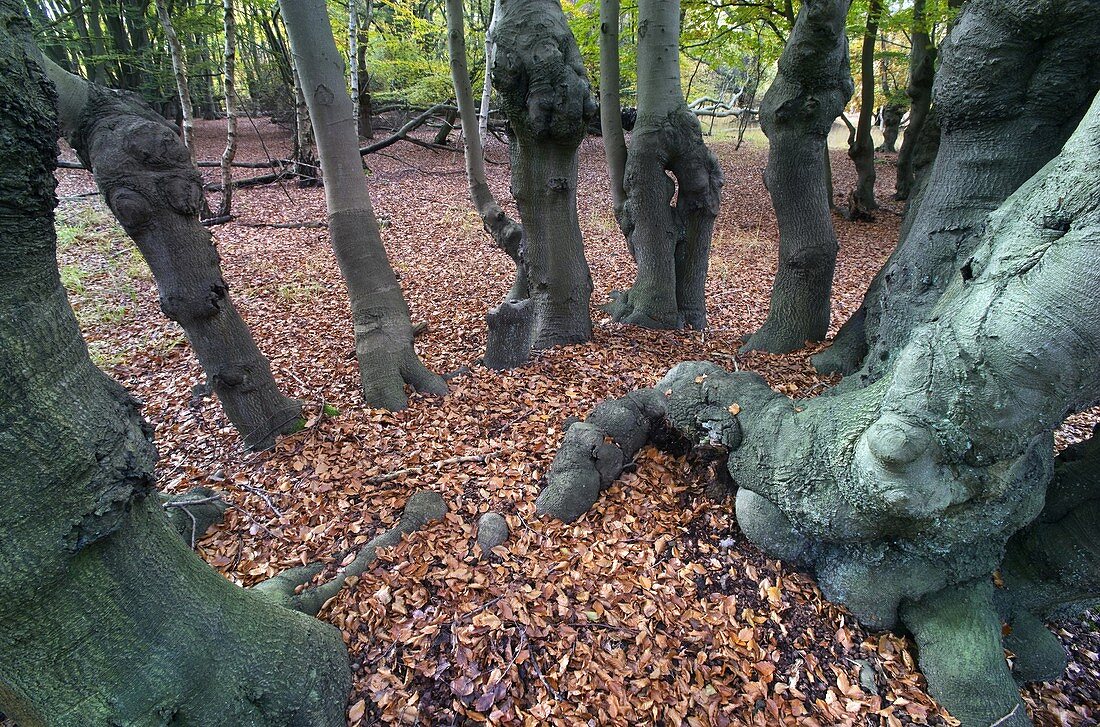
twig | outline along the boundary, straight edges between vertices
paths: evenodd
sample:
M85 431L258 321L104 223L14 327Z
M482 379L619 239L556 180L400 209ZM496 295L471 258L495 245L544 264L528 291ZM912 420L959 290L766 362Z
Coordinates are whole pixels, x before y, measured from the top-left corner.
M283 517L283 513L273 504L268 493L261 488L255 486L244 484L237 484L238 487L258 496L261 497L274 514L278 517Z
M378 484L394 480L404 475L418 473L430 467L434 467L437 472L445 465L474 462L483 463L499 453L494 452L482 453L484 454L459 456L453 457L423 465L419 465L389 472L366 479L366 484Z
M327 227L327 223L319 221L306 221L308 222L284 223L241 222L237 222L241 226L256 228L298 229L306 228L311 229L319 229Z

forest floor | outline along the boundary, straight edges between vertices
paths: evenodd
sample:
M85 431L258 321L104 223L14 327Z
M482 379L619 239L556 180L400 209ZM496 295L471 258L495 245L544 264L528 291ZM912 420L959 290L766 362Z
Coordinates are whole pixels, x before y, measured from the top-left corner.
M96 197L87 172L59 170L59 256L64 280L95 361L145 402L144 415L156 426L159 482L169 492L206 484L225 491L232 505L225 522L198 545L199 554L236 583L249 586L286 568L356 548L395 522L408 495L420 487L437 490L450 506L447 518L405 539L323 609L319 616L343 631L355 672L348 723L624 725L883 725L952 723L926 693L910 640L862 630L844 610L825 602L810 577L763 555L738 532L731 498L713 498L712 475L686 460L649 449L582 519L570 526L536 517L533 507L568 417L582 417L600 400L653 384L677 361L703 359L758 372L777 389L795 398L816 395L836 381L818 376L807 362L818 346L784 356L736 353L741 338L763 323L777 255L777 226L761 179L767 153L757 146L715 142L726 178L707 279L709 330L661 333L612 323L596 306L633 281L634 267L611 212L601 141L588 138L581 150L579 212L593 278L595 337L589 344L541 352L529 366L502 374L477 365L485 343L484 314L510 287L512 262L491 245L468 201L462 156L400 143L367 158L372 201L415 321L429 324L416 346L428 367L443 374L461 369L445 399L412 396L408 410L392 413L361 405L348 301L323 226L283 229L264 225L325 221L323 190L275 184L237 191L234 222L213 228L231 293L285 391L307 402L308 425L266 453L246 453L215 399L202 393L203 374L179 327L160 314L154 282L139 255ZM1074 658L1064 680L1026 690L1028 704L1038 725L1095 725L1100 715L1097 623L1083 619L1061 632ZM836 221L841 244L833 306L834 330L856 306L868 282L896 243L901 207L888 200L873 224ZM287 155L290 134L271 123L242 121L240 160ZM487 510L505 515L513 536L487 555L475 543L475 522ZM508 204L506 149L496 141L489 145L493 191ZM221 123L198 122L199 159L217 159L223 142ZM833 150L838 198L854 183L849 160ZM889 200L894 176L892 156L879 164L879 198ZM1063 429L1063 442L1088 436L1087 422Z

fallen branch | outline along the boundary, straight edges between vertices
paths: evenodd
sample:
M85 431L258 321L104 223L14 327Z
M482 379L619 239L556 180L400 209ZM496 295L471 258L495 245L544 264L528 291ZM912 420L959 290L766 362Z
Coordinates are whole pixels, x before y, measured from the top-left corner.
M327 227L327 223L319 221L306 221L308 222L284 223L241 222L237 223L242 226L256 228L298 229L306 228L311 229L321 229Z
M405 468L375 476L364 481L368 484L377 484L391 481L406 475L419 473L428 468L434 467L438 473L444 465L476 462L483 463L497 455L496 451L475 455L457 456L423 465Z

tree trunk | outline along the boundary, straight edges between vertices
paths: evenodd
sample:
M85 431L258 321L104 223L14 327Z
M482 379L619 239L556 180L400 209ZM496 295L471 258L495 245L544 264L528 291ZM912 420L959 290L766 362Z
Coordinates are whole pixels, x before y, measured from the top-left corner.
M487 25L484 44L485 62L481 100L478 115L478 127L481 140L487 139L492 87L492 69L495 46L492 41L490 30ZM490 24L495 15L496 1L490 4Z
M829 328L831 290L838 245L830 211L825 164L829 132L851 95L853 89L844 24L850 0L807 0L802 6L779 62L778 73L761 104L761 126L770 141L765 180L777 217L780 235L779 265L773 287L768 317L762 328L750 337L741 351L759 350L783 354L803 347L807 341L824 340Z
M439 145L444 145L449 137L454 128L455 122L458 117L458 112L454 109L447 109L441 122L440 128L432 139L432 143Z
M903 623L915 636L931 694L967 727L1029 724L1004 657L997 606L1038 619L1064 614L1100 599L1100 554L1096 551L1096 445L1087 445L1065 459L1053 486L1053 431L1069 412L1080 411L1100 402L1100 325L1093 296L1081 294L1100 285L1100 106L1099 97L1062 152L992 214L962 273L955 276L929 320L918 328L880 381L867 387L796 402L776 393L757 374L728 372L709 361L679 364L643 400L659 399L672 426L698 444L728 453L728 470L739 487L735 511L742 531L769 555L811 569L826 597L847 607L867 628L884 629ZM601 477L617 468L601 449L608 437L595 436L585 458L564 446L551 467L547 488L560 500L570 481L607 486ZM605 402L589 418L616 443L626 416L607 417L616 408ZM1004 594L993 593L989 576L1004 563ZM1049 648L1033 638L1018 638L1015 649L1036 647L1047 657ZM1033 654L1016 651L1024 662Z
M679 64L680 3L643 0L639 3L638 80L638 117L634 127L624 175L625 203L620 223L638 267L637 278L630 291L614 293L608 309L616 320L652 328L707 327L704 290L714 220L718 213L722 175L716 157L704 144L698 119L689 109L682 94Z
M295 173L299 180L299 186L305 187L317 185L320 180L319 167L314 150L314 139L312 122L310 118L308 107L297 68L293 66L292 74L295 102L295 123L294 152L293 156Z
M876 176L874 157L875 150L872 135L875 93L874 52L882 9L882 0L870 0L861 53L861 96L860 111L856 131L848 150L857 172L857 184L848 197L847 219L873 221L873 212L878 208L874 191Z
M358 58L359 26L358 0L349 0L348 5L348 65L350 72L350 90L353 118L357 119L357 133L359 127L358 120L361 116L359 65Z
M218 217L229 217L232 208L233 184L232 164L235 156L238 121L238 100L236 92L236 24L233 0L222 0L223 8L224 54L224 88L227 128L226 145L221 158L222 198L218 213Z
M188 80L186 56L170 17L166 0L156 0L156 6L159 19L164 30L166 39L169 47L182 116L182 137L190 155L192 164L196 161L193 139L193 111Z
M882 123L883 143L875 150L887 153L897 153L896 142L900 132L900 125L907 107L899 103L887 103L882 110Z
M941 69L937 75L935 109L942 135L939 150L916 204L911 204L903 225L901 242L866 293L864 331L868 352L859 378L873 382L888 367L891 356L903 347L914 327L925 320L949 283L964 266L979 239L987 215L1056 154L1077 123L1100 84L1100 6L1087 0L1065 0L1043 5L1013 0L1010 13L996 0L971 0L964 8L943 49ZM1000 59L994 68L980 60L989 56Z
M526 233L525 263L530 297L530 340L534 349L588 341L592 332L589 303L593 285L585 258L576 207L577 149L596 110L577 46L557 0L500 0L491 32L495 47L492 77L511 125L510 152L512 167L512 189Z
M0 0L0 123L7 139L0 149L5 191L0 209L0 400L6 402L0 434L0 490L6 494L0 512L0 582L6 597L0 603L0 710L21 725L158 724L290 724L343 725L350 676L345 645L336 629L235 586L197 557L170 526L154 493L152 428L138 416L138 402L91 363L60 281L55 257L53 171L57 150L53 90L32 59L29 28L17 2ZM187 156L173 132L161 126L183 160Z
M372 101L370 87L370 76L367 64L367 55L369 44L369 31L373 15L373 0L367 0L366 11L364 21L359 27L359 39L357 43L357 51L352 62L357 64L358 88L358 126L360 137L368 139L374 139L372 112Z
M613 207L616 219L621 221L626 198L624 184L627 150L622 123L620 92L619 32L620 6L619 0L600 0L600 111L601 131L606 157L611 189Z
M897 175L895 199L904 200L909 198L914 183L913 156L931 105L937 51L932 42L926 10L926 0L914 0L909 79L907 94L910 100L910 118L897 161Z
M249 448L270 448L276 434L289 432L297 425L301 404L282 395L275 383L267 359L260 353L246 326L232 304L211 236L198 218L202 202L201 180L180 140L167 121L132 96L94 86L54 65L47 64L50 76L59 90L62 128L81 160L93 173L101 193L150 266L160 293L160 306L167 317L182 325L227 415Z
M279 0L297 68L315 130L323 174L331 243L348 288L355 331L356 349L365 401L370 406L395 410L406 407L405 382L418 391L441 395L448 392L444 380L426 369L415 354L409 310L385 252L370 201L358 147L357 119L353 116L344 78L342 58L336 47L324 0Z

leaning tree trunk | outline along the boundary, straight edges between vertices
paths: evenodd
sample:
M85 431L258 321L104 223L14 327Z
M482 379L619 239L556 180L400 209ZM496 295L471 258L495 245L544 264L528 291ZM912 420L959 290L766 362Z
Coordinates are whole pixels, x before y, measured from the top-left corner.
M622 122L620 91L619 29L620 13L620 0L600 0L600 112L601 130L609 176L614 214L621 223L626 197L624 185L627 151Z
M825 596L847 607L868 628L885 629L903 623L915 637L931 693L967 727L1029 724L1004 657L997 606L1040 620L1094 602L1100 595L1100 556L1097 551L1095 446L1077 452L1079 466L1062 465L1051 488L1053 431L1067 415L1100 402L1100 325L1093 295L1100 281L1100 97L1062 152L992 215L963 272L956 274L928 322L918 328L884 377L871 386L797 402L775 392L755 373L730 373L710 362L677 365L649 394L634 392L631 401L602 403L575 437L571 428L550 472L547 489L555 502L587 502L569 496L615 478L656 417L647 412L659 399L672 426L699 444L728 452L728 470L739 487L735 508L741 530L768 554L812 569ZM1049 656L1049 646L1025 632L1013 644L1020 660ZM1004 594L994 594L990 576L1004 560ZM576 455L588 432L587 456Z
M719 209L722 174L715 155L704 144L698 119L688 107L682 93L679 62L680 2L676 1L643 0L639 2L638 79L638 114L626 163L624 185L626 201L619 221L637 265L637 277L630 291L613 293L613 300L607 307L617 321L653 328L706 328L705 285L713 225Z
M925 0L914 0L909 77L909 81L906 93L910 100L910 120L898 155L895 200L908 200L914 183L913 156L930 109L937 51L931 38Z
M764 178L775 209L780 235L779 264L771 295L770 310L763 327L749 338L741 351L760 350L781 354L803 347L807 341L824 340L829 328L831 291L838 245L830 211L825 165L828 134L854 90L850 72L845 22L850 0L808 0L803 3L779 62L777 76L761 102L761 126L769 140L769 156Z
M148 263L156 281L163 313L182 326L225 412L249 448L262 449L272 446L276 434L292 431L300 417L301 403L283 396L276 385L268 361L259 350L232 303L211 236L199 219L203 201L201 179L172 126L135 96L95 86L47 62L47 69L60 94L59 109L62 129L84 164L92 171L99 190Z
M182 134L184 143L187 147L193 164L195 160L195 154L193 138L193 107L191 101L185 52L173 25L170 17L166 0L156 0L156 9L168 43L182 116Z
M500 0L493 19L493 84L502 97L503 109L511 125L510 152L512 167L512 189L526 233L525 265L530 298L520 313L519 330L535 349L589 341L592 331L589 303L593 285L584 253L577 213L576 195L578 166L577 149L596 110L580 54L558 0Z
M875 89L874 52L882 9L882 0L870 0L860 59L861 77L861 93L860 110L856 130L848 151L856 169L857 177L856 187L849 194L846 215L849 220L874 220L873 213L878 207L874 191L876 176L874 157L875 150L872 135Z
M235 586L197 557L169 524L154 492L152 429L138 414L139 403L92 364L61 284L55 256L53 172L57 150L53 89L34 60L29 28L18 2L0 0L0 125L5 131L0 150L0 349L0 492L5 493L0 509L0 581L4 594L0 607L0 711L24 726L114 724L283 724L342 725L350 678L346 649L336 629ZM177 138L171 147L183 160L187 157ZM175 134L162 125L165 140Z
M236 93L236 24L233 0L223 0L224 64L224 89L227 127L226 145L221 158L222 198L217 217L229 217L232 207L233 183L232 164L235 156L238 121L238 101Z
M323 174L331 243L349 292L362 388L367 405L394 410L407 406L406 382L418 391L441 395L448 392L444 380L424 367L414 350L409 311L399 284L387 258L370 201L358 147L357 120L353 115L344 77L342 58L336 47L324 0L280 0L280 5L315 132Z
M502 328L505 319L500 316L506 307L514 307L529 297L524 259L525 242L523 228L503 211L488 185L483 148L474 104L472 87L467 63L462 0L447 0L448 45L452 76L463 133L466 167L471 199L486 231L490 234L495 244L510 256L516 265L516 278L503 304L488 314L490 332L484 364L492 368L502 369L520 365L528 359L531 343L528 337L530 330L527 326L513 326Z
M862 330L851 326L815 363L826 369L850 371L860 368L855 356L866 350L860 380L873 381L890 366L890 357L903 347L914 327L925 321L952 277L963 269L980 236L987 215L1058 152L1100 85L1100 4L1086 0L1059 0L1039 5L1025 0L971 0L964 8L944 47L935 90L935 110L942 136L937 156L916 202L910 204L899 245L864 295ZM994 57L999 61L991 66L985 59Z

